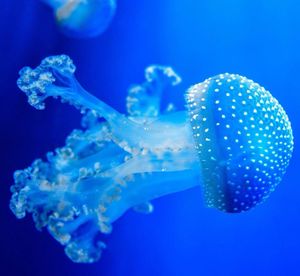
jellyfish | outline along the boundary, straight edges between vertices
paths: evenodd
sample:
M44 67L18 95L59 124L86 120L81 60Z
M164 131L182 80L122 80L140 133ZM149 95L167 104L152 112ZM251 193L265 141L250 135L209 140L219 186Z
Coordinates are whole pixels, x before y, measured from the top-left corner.
M45 227L54 238L64 246L66 255L74 262L89 263L97 261L106 245L101 240L112 231L112 224L129 209L148 214L153 211L152 201L159 197L197 187L203 188L203 205L228 213L239 213L247 211L266 200L280 182L287 169L293 150L293 138L291 124L284 110L275 98L266 90L258 84L240 75L226 73L215 76L189 88L185 94L186 109L181 111L175 109L172 105L162 108L161 99L162 93L180 83L181 79L171 67L156 65L149 66L145 71L145 83L131 86L126 100L128 115L122 114L86 91L74 77L75 67L71 59L65 55L46 57L36 69L24 67L17 82L18 86L27 96L30 105L40 110L45 108L45 100L49 97L58 98L74 106L83 113L82 127L73 131L67 138L65 146L48 153L45 160L37 159L27 169L15 171L10 207L17 218L23 218L27 213L31 213L38 229Z
M107 29L113 18L115 13L116 7L116 0L41 0L48 5L54 10L54 14L57 22L63 33L71 37L79 38L94 37L101 34Z

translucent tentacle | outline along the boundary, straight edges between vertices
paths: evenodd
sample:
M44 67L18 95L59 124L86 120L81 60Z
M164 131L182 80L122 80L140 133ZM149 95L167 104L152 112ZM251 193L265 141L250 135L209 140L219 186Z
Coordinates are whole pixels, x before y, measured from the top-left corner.
M18 218L22 218L28 213L32 213L37 229L47 227L50 234L64 246L67 255L75 262L95 262L101 255L101 251L105 246L99 239L99 233L109 233L108 227L104 221L99 221L100 207L103 191L114 185L111 178L105 177L105 172L123 163L127 154L119 146L112 142L110 133L106 124L84 118L83 124L92 127L85 131L75 130L67 137L65 146L47 154L47 162L38 159L29 167L23 170L16 171L14 176L15 184L11 189L13 193L10 205L11 209Z
M199 183L185 181L190 177L199 174L198 161L194 146L193 137L187 121L186 112L177 112L157 117L160 111L159 97L165 87L176 84L181 80L170 67L152 66L146 70L146 81L140 87L144 94L136 94L136 103L129 108L130 118L123 115L85 91L74 77L75 67L69 57L63 55L45 58L35 70L27 67L21 70L18 85L27 96L30 104L38 109L45 109L45 100L49 97L58 97L85 112L82 122L83 130L76 129L67 137L65 146L48 153L46 161L36 160L27 169L16 171L14 176L15 182L11 189L13 193L10 208L18 218L23 218L27 213L31 213L38 229L45 227L53 237L65 247L66 255L75 262L93 262L99 259L105 246L102 241L103 235L111 232L113 222L130 208L143 213L151 213L154 207L148 202L157 197L189 188ZM144 117L138 120L132 115Z
M124 117L121 114L103 102L86 91L82 87L76 79L74 75L76 68L71 59L65 55L61 55L59 56L53 56L45 58L37 68L33 69L29 67L25 67L19 72L20 76L17 82L17 84L22 91L27 95L29 104L38 109L44 109L45 105L44 101L49 97L53 97L55 98L60 97L63 102L67 102L79 109L84 113L87 110L93 110L99 117L103 117L110 122L116 117Z
M137 117L157 117L160 113L161 95L164 89L165 89L169 86L173 86L177 85L181 82L181 78L175 73L171 67L166 67L157 65L153 65L146 68L145 73L146 82L140 85L134 85L129 89L127 99L127 110L130 116Z
M74 76L74 73L76 69L71 59L66 55L46 57L37 68L33 69L26 67L20 71L20 77L17 83L20 89L27 95L29 103L37 109L44 109L46 98L51 97L60 98L84 112L88 110L95 116L102 117L108 122L114 137L115 142L124 149L132 153L141 150L141 148L158 147L156 146L161 140L160 136L163 128L158 125L154 131L158 137L150 136L148 140L144 133L144 129L150 129L154 126L153 122L159 118L155 117L150 120L148 116L158 116L160 107L159 100L163 89L169 85L175 85L179 83L181 79L170 67L157 66L151 66L146 69L146 82L129 90L129 95L127 99L127 106L132 106L127 110L132 114L139 116L143 115L142 120L130 120L106 104L83 89ZM176 133L178 129L167 128L166 130L172 137L172 132ZM133 98L132 91L138 89L143 92L135 93ZM185 125L185 113L181 118ZM128 104L128 102L135 102L135 105ZM145 128L141 129L141 124ZM135 136L131 135L135 132Z

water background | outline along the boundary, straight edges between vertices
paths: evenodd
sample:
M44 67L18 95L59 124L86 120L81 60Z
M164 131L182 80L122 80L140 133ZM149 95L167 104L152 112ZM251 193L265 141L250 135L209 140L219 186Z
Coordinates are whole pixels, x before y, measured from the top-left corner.
M37 0L1 0L0 16L0 169L0 276L10 276L87 275L91 276L206 275L300 275L300 185L298 175L300 167L300 153L298 148L300 103L299 82L300 54L300 1L258 0L151 0L119 0L116 18L107 32L98 38L87 40L77 40L66 38L58 32L50 10ZM64 254L62 247L50 237L46 231L37 232L31 218L18 221L8 209L13 170L27 167L36 157L43 157L46 152L62 145L67 134L78 125L80 116L75 109L51 99L45 111L37 111L28 105L24 96L15 85L18 70L25 65L36 66L45 56L63 53L70 55L78 67L77 76L85 88L120 111L125 111L126 90L131 84L143 81L143 69L150 64L171 65L183 78L182 84L166 96L165 100L172 100L178 107L183 108L183 93L189 86L210 76L225 72L238 73L256 81L272 92L285 108L292 122L296 146L292 162L282 183L266 203L247 213L236 215L229 215L203 207L200 188L165 197L154 201L155 211L150 217L129 212L114 224L114 231L107 239L108 247L99 263L88 265L73 264Z

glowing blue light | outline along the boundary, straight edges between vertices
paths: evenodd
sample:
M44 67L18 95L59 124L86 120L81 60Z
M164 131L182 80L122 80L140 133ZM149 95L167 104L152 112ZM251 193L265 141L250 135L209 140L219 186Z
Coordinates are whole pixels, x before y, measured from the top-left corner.
M96 36L102 33L106 30L115 14L116 6L116 0L41 0L53 8L56 20L61 29L66 35L77 38L92 37Z
M216 208L225 212L237 213L248 210L265 200L281 180L285 172L292 154L293 140L291 125L285 112L275 98L266 90L247 78L232 74L221 74L191 87L186 93L187 111L175 111L171 104L163 113L160 106L161 93L168 87L176 85L180 82L179 76L169 67L151 66L146 69L146 81L142 84L131 87L127 99L128 116L121 114L83 89L74 76L75 67L69 57L64 55L45 58L36 69L26 67L21 70L18 86L28 97L29 103L37 109L44 109L46 97L59 97L85 113L82 122L83 130L75 130L67 137L65 146L47 154L47 161L37 160L28 168L14 172L15 184L12 189L11 209L19 219L32 212L37 228L47 227L50 234L64 246L66 254L75 262L93 262L99 259L104 245L100 239L102 234L111 233L112 223L130 209L149 214L154 209L150 202L155 198L201 185L204 191L206 206Z

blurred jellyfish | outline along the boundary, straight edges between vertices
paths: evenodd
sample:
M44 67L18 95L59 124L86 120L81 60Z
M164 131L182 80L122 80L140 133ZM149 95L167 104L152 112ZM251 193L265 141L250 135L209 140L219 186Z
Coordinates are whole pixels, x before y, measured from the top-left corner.
M99 35L105 31L109 25L113 18L115 13L116 7L116 0L41 0L53 8L56 20L62 31L67 35L71 37L82 38L89 37L93 37Z
M179 83L181 78L169 67L151 66L146 69L146 80L143 84L130 87L127 99L128 116L121 114L83 89L74 76L75 67L69 57L64 55L49 57L43 60L40 66L34 69L26 67L21 70L18 86L28 97L30 104L38 109L44 109L46 97L60 97L63 101L73 105L85 114L82 121L83 130L75 130L67 137L65 146L47 154L47 161L35 160L30 167L14 172L15 183L12 189L11 209L18 218L23 218L26 213L31 213L38 229L46 227L52 236L62 244L68 257L75 262L93 262L99 259L105 245L100 239L102 235L111 232L113 223L130 208L143 213L150 213L153 209L150 201L161 196L199 186L203 188L205 205L225 212L236 213L246 211L263 202L280 182L287 168L293 149L293 139L291 126L285 111L273 96L261 86L246 78L233 74L221 74L191 87L186 94L187 111L171 111L161 112L161 93L166 89Z

